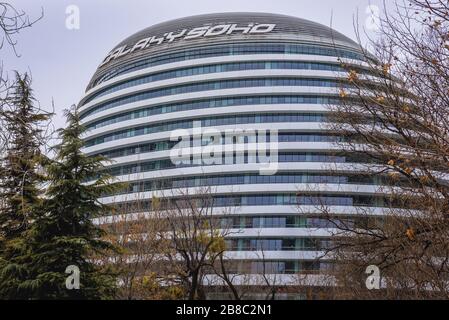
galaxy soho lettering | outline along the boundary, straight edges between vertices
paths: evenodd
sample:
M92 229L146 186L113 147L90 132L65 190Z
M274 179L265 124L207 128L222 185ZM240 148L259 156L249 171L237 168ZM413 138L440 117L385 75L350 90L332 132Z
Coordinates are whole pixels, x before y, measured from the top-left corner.
M132 48L125 45L109 53L100 66L102 66L113 60L131 53L135 51L145 49L153 45L159 45L165 42L171 43L177 40L189 40L204 37L211 37L225 35L231 35L238 32L242 34L261 34L268 33L274 30L277 24L261 24L251 23L246 26L240 26L236 24L223 24L212 26L208 26L198 27L190 30L184 29L177 33L172 32L164 34L164 36L160 37L152 36L139 40Z

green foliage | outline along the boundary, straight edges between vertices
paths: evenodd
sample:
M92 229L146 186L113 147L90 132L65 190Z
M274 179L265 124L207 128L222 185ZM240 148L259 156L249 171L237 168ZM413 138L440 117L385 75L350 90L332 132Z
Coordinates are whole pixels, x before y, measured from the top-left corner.
M44 129L51 115L42 111L36 107L31 87L31 81L27 73L23 76L16 72L16 78L14 83L12 95L4 102L8 107L3 114L6 121L6 129L9 134L9 141L6 141L6 149L0 160L1 167L0 186L0 298L8 298L14 293L12 288L21 287L20 278L26 275L27 271L23 262L25 258L23 254L24 236L29 229L31 221L35 218L36 209L42 205L41 197L43 185L46 179L40 172L46 159L42 154L40 149L45 142Z
M103 230L93 223L93 219L110 211L109 207L99 202L99 198L106 193L112 193L122 188L122 184L111 182L112 177L104 172L104 157L89 157L82 153L83 142L81 136L85 130L76 111L66 111L68 126L58 132L61 142L55 149L56 156L46 167L48 184L46 195L38 209L31 227L26 231L24 239L18 247L21 254L10 263L11 273L6 269L0 274L0 278L9 275L9 280L0 287L0 297L7 295L13 298L44 299L105 299L112 298L115 290L115 276L97 261L115 249L110 243L101 239L104 235ZM65 272L66 268L72 265L80 268L80 290L68 290L65 283L68 276Z
M9 133L10 140L7 144L6 154L1 159L2 166L0 184L1 203L0 208L0 231L1 239L0 248L6 246L5 242L19 237L26 229L32 214L33 207L40 202L41 186L45 179L38 171L41 167L44 159L40 149L44 143L42 135L44 125L51 115L43 112L34 106L35 102L30 85L30 77L26 74L22 76L16 72L16 78L13 88L13 94L6 102L11 108L3 113L7 119L6 129Z

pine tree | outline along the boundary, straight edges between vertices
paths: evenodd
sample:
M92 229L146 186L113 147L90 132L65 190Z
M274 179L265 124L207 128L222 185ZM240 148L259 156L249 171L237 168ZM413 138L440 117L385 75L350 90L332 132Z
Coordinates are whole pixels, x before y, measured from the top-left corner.
M119 183L113 183L111 176L105 173L104 166L106 159L100 156L90 157L82 153L81 149L84 145L81 136L85 130L76 111L66 111L68 127L59 131L61 142L55 149L56 155L54 160L47 168L49 183L42 209L42 214L38 216L27 236L29 244L25 254L30 258L27 262L28 279L20 284L20 288L25 290L30 299L107 299L112 297L115 287L116 278L97 262L96 257L110 253L114 248L110 243L103 240L104 232L101 228L93 223L93 219L110 212L111 208L101 203L98 199L106 193L116 192L124 186ZM64 272L68 266L77 266L80 271L80 289L67 290L66 280L69 275Z
M38 172L43 159L41 149L43 141L41 124L49 119L50 115L42 112L34 106L35 100L33 96L29 76L16 73L16 81L14 87L14 93L10 100L12 111L6 111L9 120L7 126L11 139L5 156L2 160L2 169L3 178L0 187L4 205L1 209L0 218L0 232L5 240L20 236L27 227L30 213L34 204L38 203L41 188L40 184L44 181L44 177Z
M11 292L8 288L14 287L17 283L14 275L27 273L20 265L15 262L15 258L21 255L20 249L23 245L24 235L29 228L37 209L42 203L41 197L45 177L40 173L45 159L40 150L45 141L44 129L52 115L44 112L35 106L35 101L31 87L31 79L27 74L21 75L17 72L12 93L6 102L9 106L8 110L4 110L6 126L11 141L5 141L6 151L1 156L0 201L0 298L10 296Z

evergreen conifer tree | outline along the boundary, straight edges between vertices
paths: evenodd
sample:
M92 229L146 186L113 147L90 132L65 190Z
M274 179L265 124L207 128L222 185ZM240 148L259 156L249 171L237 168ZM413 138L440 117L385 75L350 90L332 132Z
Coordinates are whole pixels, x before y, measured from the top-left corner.
M9 292L15 292L15 297L30 299L107 299L113 297L116 281L114 275L98 262L100 256L110 254L115 248L103 239L104 231L94 223L93 219L111 211L112 209L98 201L101 196L112 193L123 187L121 183L113 183L110 175L105 172L104 162L106 159L100 156L87 156L81 150L84 145L81 135L85 131L76 110L66 111L67 127L59 131L60 144L55 147L55 157L46 167L48 182L45 197L38 213L30 228L26 233L24 245L21 249L22 255L15 260L25 272L16 278L15 287L10 288ZM76 274L66 274L70 266L79 270L79 288L68 288L67 284Z
M3 240L13 239L19 236L26 230L33 206L40 201L39 197L45 177L40 173L43 157L40 149L45 139L42 135L42 127L51 115L36 108L29 76L16 73L16 81L14 87L14 93L9 100L12 110L6 111L9 121L6 126L10 134L11 141L7 142L7 148L6 153L2 159L2 177L0 187L3 205L0 209L0 231Z
M84 144L81 137L85 129L80 123L80 119L76 110L66 112L68 127L59 131L61 142L55 149L56 155L54 160L47 168L49 184L42 208L42 213L33 224L28 236L30 242L29 250L31 258L29 264L30 278L22 284L29 291L29 297L36 299L107 299L113 297L116 278L97 262L96 258L102 255L106 255L114 249L112 245L102 239L104 232L100 227L94 224L93 219L110 212L111 208L98 200L103 195L113 193L122 188L122 184L112 182L112 177L104 171L104 163L106 159L100 156L87 156L81 150ZM80 289L67 290L66 281L69 275L65 273L69 266L74 266L80 270Z
M4 141L5 151L1 156L0 199L0 298L16 294L8 290L18 285L17 279L14 275L27 273L21 264L16 264L16 258L22 255L20 248L23 246L24 236L35 216L36 212L42 203L41 197L46 178L42 174L42 166L46 162L41 150L46 140L45 129L52 114L44 112L36 105L31 86L31 80L28 74L22 75L16 72L12 93L4 103L8 105L8 109L4 111L7 121L5 121L6 127L10 141Z

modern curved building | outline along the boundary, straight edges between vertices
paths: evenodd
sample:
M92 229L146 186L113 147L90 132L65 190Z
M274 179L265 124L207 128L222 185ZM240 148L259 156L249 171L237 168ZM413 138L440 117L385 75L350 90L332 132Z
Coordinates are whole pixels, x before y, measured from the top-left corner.
M318 204L324 204L343 218L354 216L358 206L373 207L374 212L382 208L375 181L348 168L364 160L360 155L337 154L335 142L342 140L326 128L326 117L331 105L339 103L339 91L348 72L340 66L344 62L363 72L365 57L356 43L338 32L320 24L290 16L260 13L223 13L188 17L154 25L131 36L116 46L106 57L93 76L79 107L82 122L89 130L85 137L86 145L84 152L90 155L102 154L115 161L109 165L112 174L132 184L128 193L103 199L105 203L129 201L137 196L149 199L161 189L166 192L182 186L194 187L213 186L217 207L236 206L232 216L226 218L238 232L227 240L228 258L242 262L242 268L257 275L263 269L276 276L278 281L288 284L298 274L315 275L331 266L331 262L320 258L330 239L332 228L327 220L319 216ZM170 157L176 142L171 139L176 129L193 130L198 127L224 132L219 145L240 144L234 139L225 139L226 131L250 130L270 132L265 141L275 141L276 150L270 150L270 163L276 163L274 172L261 172L262 161L251 147L239 153L231 148L223 162L207 163L190 159L181 165ZM260 141L244 138L246 144Z

